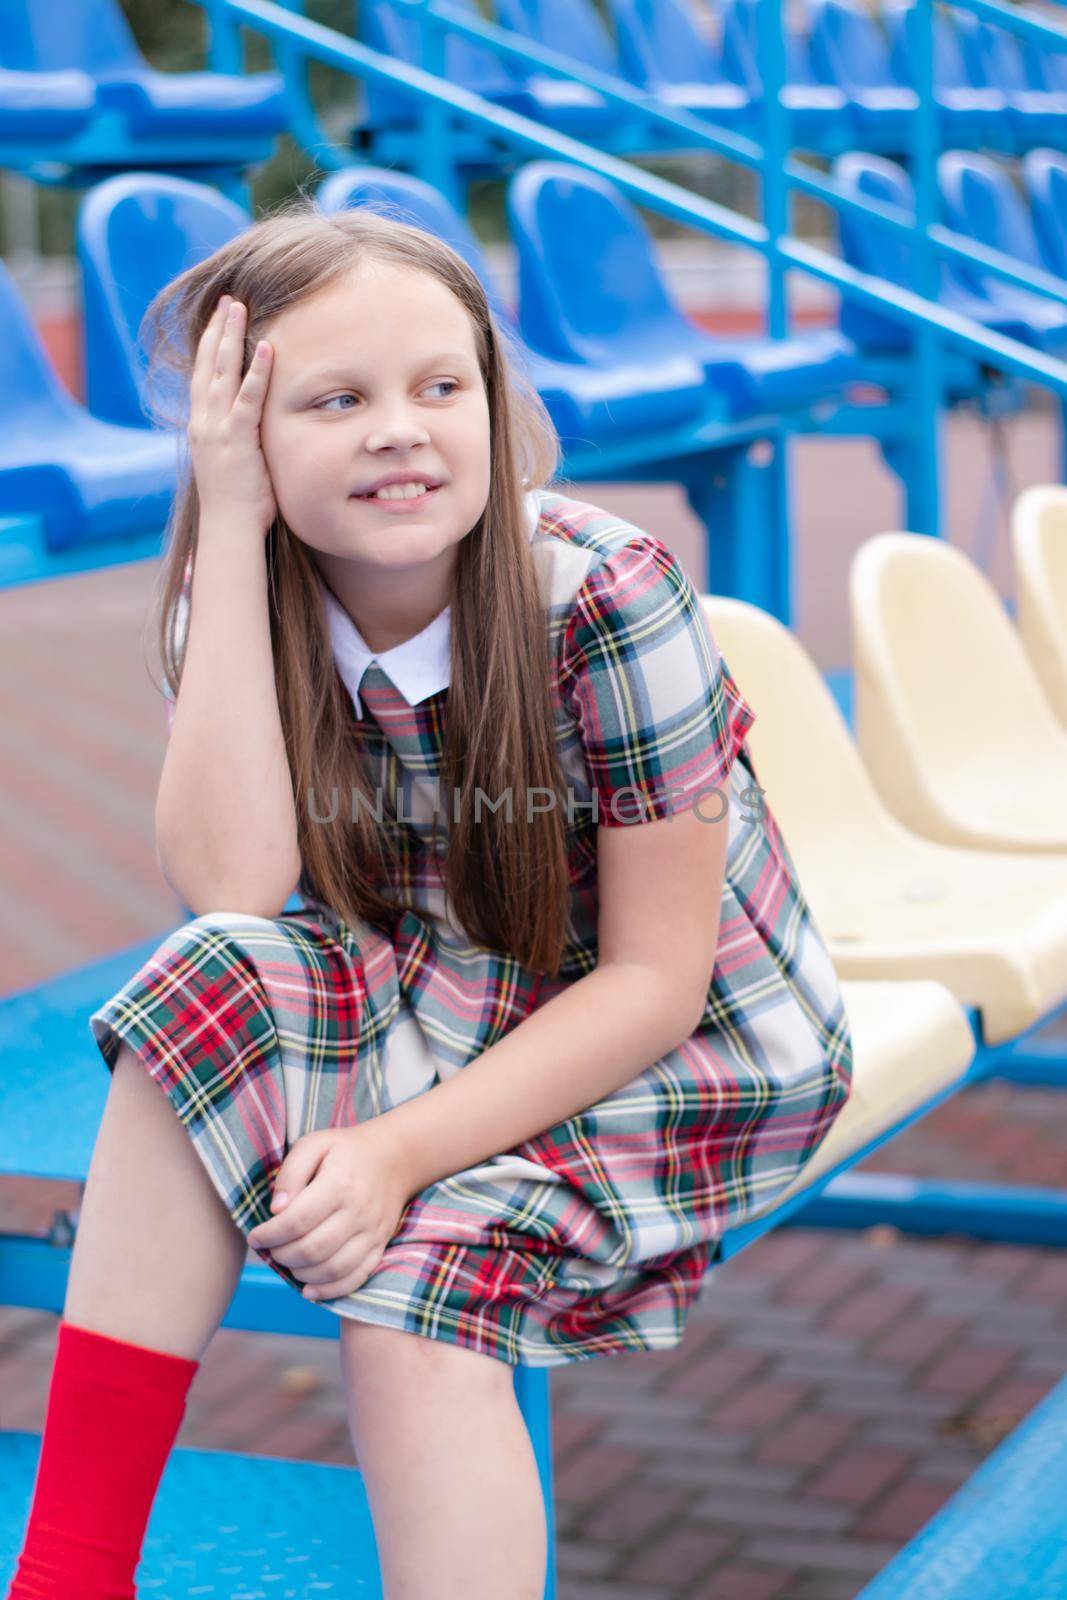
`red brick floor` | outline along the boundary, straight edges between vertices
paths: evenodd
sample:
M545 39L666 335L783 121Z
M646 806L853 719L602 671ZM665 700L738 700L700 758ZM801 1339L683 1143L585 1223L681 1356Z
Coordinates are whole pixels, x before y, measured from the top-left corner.
M552 1373L562 1600L849 1600L1064 1372L1067 1347L1067 1258L1050 1249L974 1245L964 1239L907 1240L884 1228L849 1236L791 1228L709 1275L678 1351L584 1363ZM151 637L141 638L156 563L0 593L0 823L0 991L16 988L174 926L182 911L158 872L152 839L153 798L164 740L162 710L150 677ZM351 1462L335 1343L221 1332L211 1345L192 1391L182 1444ZM1067 1098L992 1083L959 1096L869 1161L869 1169L1063 1187L1067 1174ZM899 524L890 485L866 446L813 441L797 450L799 629L824 667L847 660L844 596L848 557L861 536ZM0 1309L0 1425L41 1427L55 1335L53 1316ZM586 485L579 491L650 527L678 549L695 577L702 575L698 530L675 488ZM950 435L960 507L952 535L970 549L982 516L996 532L993 574L1010 589L1003 524L984 498L982 445L974 426L962 422ZM76 1205L77 1187L0 1179L0 1229L44 1229L55 1209ZM1052 449L1048 425L1034 418L1012 437L1017 482L1038 481Z

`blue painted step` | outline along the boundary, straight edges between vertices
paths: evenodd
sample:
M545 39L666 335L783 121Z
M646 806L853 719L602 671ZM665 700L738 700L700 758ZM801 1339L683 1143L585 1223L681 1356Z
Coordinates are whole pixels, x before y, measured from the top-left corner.
M137 1594L145 1600L196 1596L198 1600L349 1600L381 1600L377 1550L361 1474L354 1468L288 1461L270 1457L176 1449L168 1461L153 1510L137 1575ZM5 1592L13 1572L29 1509L40 1446L39 1435L20 1432L0 1435L0 1592Z

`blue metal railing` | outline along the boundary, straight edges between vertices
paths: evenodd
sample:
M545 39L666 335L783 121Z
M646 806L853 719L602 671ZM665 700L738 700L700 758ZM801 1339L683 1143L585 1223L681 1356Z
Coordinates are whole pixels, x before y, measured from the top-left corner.
M913 332L909 408L914 421L908 521L916 531L939 532L938 425L945 350L956 350L1008 375L1042 385L1067 402L1067 365L937 304L938 269L943 259L977 265L994 276L1067 304L1067 285L957 234L938 222L937 165L939 126L933 91L933 0L914 0L919 21L914 33L918 98L912 141L916 216L846 194L817 167L789 154L789 115L779 96L785 68L780 0L758 0L757 57L763 84L762 143L658 102L653 95L498 26L448 0L389 0L400 12L419 19L432 61L441 68L446 31L468 39L510 61L556 74L594 90L623 114L641 119L659 137L669 134L687 148L711 150L758 173L761 187L761 221L749 218L450 83L439 74L394 59L303 17L299 0L196 0L212 13L212 65L233 64L238 26L247 25L271 39L291 97L294 128L308 152L322 167L334 170L356 159L324 134L302 82L307 60L316 59L355 77L403 90L422 106L425 119L416 170L447 194L454 194L453 125L469 127L525 153L570 161L611 181L635 202L674 221L757 252L768 265L768 334L777 339L789 333L786 273L796 269ZM795 238L789 230L789 195L794 190L909 239L915 249L916 289L903 289L856 269L828 251ZM953 4L1020 35L1067 52L1067 32L994 0L953 0Z

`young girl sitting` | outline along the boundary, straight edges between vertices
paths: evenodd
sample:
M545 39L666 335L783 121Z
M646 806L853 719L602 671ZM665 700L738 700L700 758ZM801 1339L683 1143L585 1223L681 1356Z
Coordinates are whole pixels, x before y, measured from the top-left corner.
M156 814L160 867L193 914L89 1021L113 1078L84 1196L58 1342L35 1496L12 1598L130 1596L151 1505L200 1359L229 1304L250 1245L289 1285L339 1316L349 1422L372 1509L387 1600L541 1600L547 1539L541 1488L512 1370L677 1346L721 1234L784 1191L823 1140L850 1094L851 1047L838 984L743 742L753 717L710 638L697 595L672 551L653 535L558 488L558 440L468 265L435 237L364 208L327 216L303 199L251 228L168 285L152 308L161 361L184 361L189 461L163 560L161 647L173 704Z

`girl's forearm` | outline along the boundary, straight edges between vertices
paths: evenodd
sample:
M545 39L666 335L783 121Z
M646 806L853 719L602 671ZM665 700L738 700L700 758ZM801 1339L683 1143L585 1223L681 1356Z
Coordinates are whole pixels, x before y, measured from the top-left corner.
M296 810L277 701L267 599L267 569L263 533L255 528L210 528L202 523L192 586L184 669L156 802L156 842L160 865L170 884L196 915L217 908L271 916L281 910L300 874Z
M698 1023L690 995L664 973L644 966L603 964L556 995L456 1075L381 1115L382 1131L392 1136L410 1177L411 1195L435 1181L519 1145L616 1091L689 1036Z

